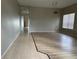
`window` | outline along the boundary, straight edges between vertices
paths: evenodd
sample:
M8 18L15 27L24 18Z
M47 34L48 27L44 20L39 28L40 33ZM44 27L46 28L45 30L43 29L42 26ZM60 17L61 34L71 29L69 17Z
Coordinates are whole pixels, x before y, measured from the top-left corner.
M71 14L67 14L63 16L63 26L61 27L68 29L73 29L74 27L74 21L75 13L69 13Z

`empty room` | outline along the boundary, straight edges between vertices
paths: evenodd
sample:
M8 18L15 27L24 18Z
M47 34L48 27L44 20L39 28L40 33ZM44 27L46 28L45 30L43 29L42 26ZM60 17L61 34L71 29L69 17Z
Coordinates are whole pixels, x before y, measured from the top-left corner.
M1 0L1 59L77 59L77 1L75 0Z

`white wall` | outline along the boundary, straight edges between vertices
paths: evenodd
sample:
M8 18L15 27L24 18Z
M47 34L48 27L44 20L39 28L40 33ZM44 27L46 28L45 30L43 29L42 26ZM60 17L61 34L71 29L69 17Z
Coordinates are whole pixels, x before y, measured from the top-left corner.
M55 9L47 8L31 8L30 13L30 32L56 32L59 28L59 23L60 17L59 19L59 14L56 14L52 13L56 10Z
M24 16L21 16L20 19L20 29L22 33L24 29Z
M2 56L3 54L12 42L12 41L16 39L16 37L20 31L20 23L18 11L20 11L17 9L19 9L17 5L17 4L16 0L1 0L1 52Z

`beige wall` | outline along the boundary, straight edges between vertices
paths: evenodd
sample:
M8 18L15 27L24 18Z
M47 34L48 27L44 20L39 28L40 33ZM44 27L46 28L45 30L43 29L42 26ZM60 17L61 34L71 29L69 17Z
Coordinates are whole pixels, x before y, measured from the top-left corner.
M3 54L9 46L11 43L16 37L20 31L20 22L19 18L18 9L19 9L17 5L16 0L1 0L1 52L2 56Z
M53 12L57 9L47 8L31 8L30 11L30 32L54 32L58 31L59 27L59 22L60 18L59 14L54 14Z

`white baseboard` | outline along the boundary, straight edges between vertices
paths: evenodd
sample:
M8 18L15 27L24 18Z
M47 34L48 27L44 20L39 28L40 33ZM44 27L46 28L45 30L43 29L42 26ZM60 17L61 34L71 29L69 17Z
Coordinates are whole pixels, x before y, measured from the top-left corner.
M56 32L54 31L30 31L29 33L37 32L41 33L42 32Z
M16 36L14 40L13 40L5 51L2 55L1 58L5 57L4 56L8 51L13 44L20 34L20 31Z

